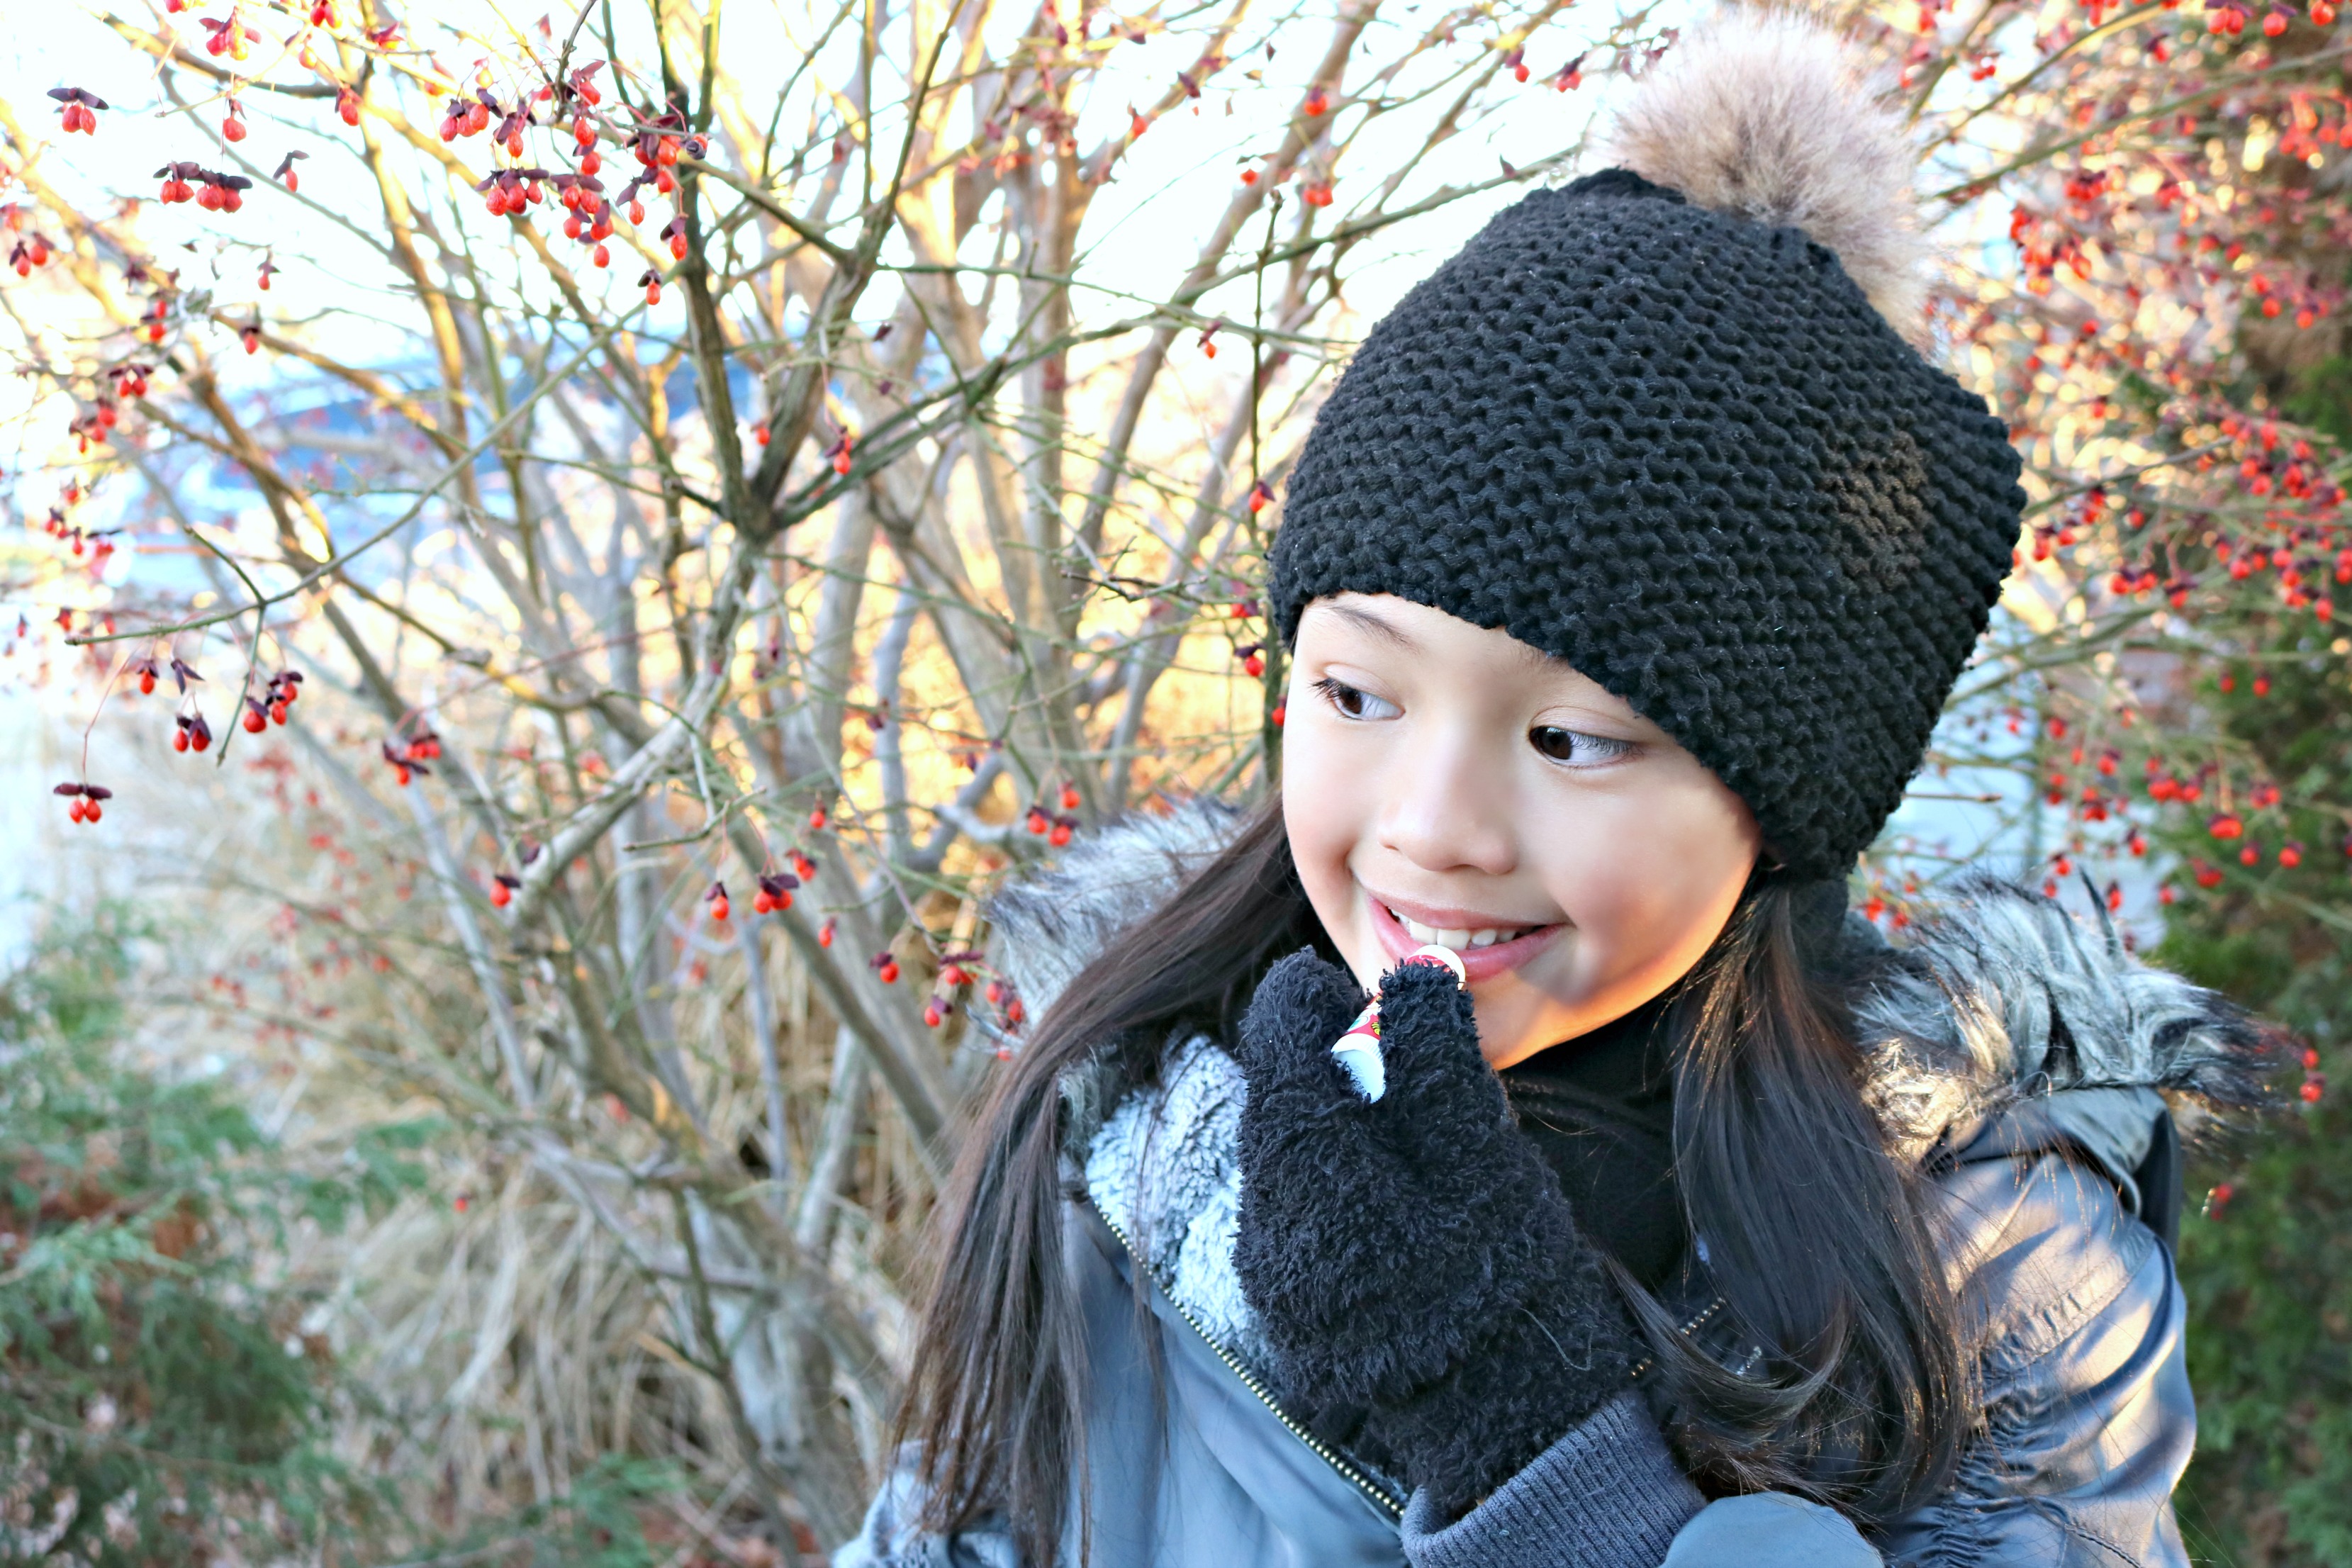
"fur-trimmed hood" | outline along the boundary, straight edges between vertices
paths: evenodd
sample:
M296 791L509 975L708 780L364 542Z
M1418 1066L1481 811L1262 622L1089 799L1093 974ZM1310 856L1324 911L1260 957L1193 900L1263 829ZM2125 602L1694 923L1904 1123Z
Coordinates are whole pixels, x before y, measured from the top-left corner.
M2053 1126L2123 1182L2147 1154L2155 1114L2168 1107L2190 1134L2215 1115L2263 1106L2273 1055L2269 1035L2221 995L2135 959L2110 924L2088 931L2053 900L1990 875L1972 874L1957 881L1939 911L1878 962L1855 1012L1869 1073L1866 1091L1895 1152L1916 1160L1962 1148L2020 1111ZM1143 919L1224 845L1242 820L1233 806L1199 801L1161 816L1134 815L1082 837L1055 867L1010 887L992 903L993 957L1039 1016L1117 933ZM1070 1085L1074 1142L1092 1137L1125 1087L1097 1078ZM1885 949L1874 929L1850 917L1849 941Z

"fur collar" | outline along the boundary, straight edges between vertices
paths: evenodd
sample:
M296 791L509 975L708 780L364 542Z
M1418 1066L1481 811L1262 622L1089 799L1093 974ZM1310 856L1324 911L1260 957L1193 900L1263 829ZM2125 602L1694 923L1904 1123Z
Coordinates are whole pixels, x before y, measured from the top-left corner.
M2191 1134L2216 1115L2266 1104L2265 1079L2273 1060L2271 1037L2224 997L2133 958L2109 923L2088 931L2052 900L1988 875L1958 879L1942 909L1896 948L1855 917L1847 922L1850 943L1874 950L1855 1016L1867 1070L1865 1094L1881 1119L1891 1152L1913 1161L1964 1156L1973 1147L2017 1152L2026 1139L2065 1139L2127 1185L2165 1109ZM1160 1084L1138 1095L1104 1063L1066 1080L1070 1148L1092 1195L1188 1309L1244 1353L1251 1337L1246 1309L1233 1293L1229 1264L1238 1179L1232 1152L1243 1094L1238 1070L1212 1041L1175 1041ZM1073 846L1055 868L1012 886L992 902L994 959L1039 1016L1109 940L1147 915L1221 848L1242 819L1234 807L1207 801L1108 825Z

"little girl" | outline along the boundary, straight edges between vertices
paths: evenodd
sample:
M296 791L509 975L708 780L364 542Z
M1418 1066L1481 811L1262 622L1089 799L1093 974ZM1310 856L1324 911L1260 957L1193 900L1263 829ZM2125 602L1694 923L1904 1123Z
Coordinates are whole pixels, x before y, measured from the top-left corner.
M2003 425L1906 341L1921 300L1899 215L1909 166L1898 132L1853 89L1834 42L1798 22L1768 19L1682 46L1647 81L1616 131L1617 166L1505 211L1379 325L1328 401L1298 462L1271 564L1270 615L1293 652L1279 807L1244 819L1210 805L1110 827L995 908L1002 957L1044 1016L965 1142L918 1346L900 1463L838 1563L1519 1565L2186 1564L2169 1500L2194 1439L2171 1243L2180 1184L2167 1095L2225 1108L2259 1102L2266 1039L2219 997L2144 967L2041 898L1987 879L1962 882L1942 919L1898 951L1845 911L1846 877L1901 797L2010 566L2023 500Z

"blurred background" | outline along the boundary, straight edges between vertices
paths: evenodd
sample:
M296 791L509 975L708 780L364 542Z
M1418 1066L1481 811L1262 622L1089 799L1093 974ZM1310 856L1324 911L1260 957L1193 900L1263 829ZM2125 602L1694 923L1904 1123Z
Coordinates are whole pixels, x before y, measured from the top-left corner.
M1072 0L586 0L545 10L489 0L97 0L83 9L11 6L0 61L0 1558L52 1563L776 1564L810 1561L854 1528L886 1447L928 1216L961 1123L1031 1020L990 961L984 895L1108 817L1202 791L1260 799L1276 780L1285 670L1256 597L1289 462L1352 345L1395 298L1503 204L1587 171L1586 127L1706 10L1559 0L1223 0L1120 9ZM2350 533L2345 528L2350 31L2331 3L1909 1L1840 11L1917 137L1922 219L1938 243L1932 352L2012 424L2032 502L2006 597L1907 805L1854 885L1854 905L1899 940L1962 865L2013 875L2295 1030L2305 1053L2262 1131L2203 1130L2180 1265L2192 1299L2201 1444L2180 1508L2200 1560L2248 1565L2352 1563L2352 1163L2335 1098L2352 909Z

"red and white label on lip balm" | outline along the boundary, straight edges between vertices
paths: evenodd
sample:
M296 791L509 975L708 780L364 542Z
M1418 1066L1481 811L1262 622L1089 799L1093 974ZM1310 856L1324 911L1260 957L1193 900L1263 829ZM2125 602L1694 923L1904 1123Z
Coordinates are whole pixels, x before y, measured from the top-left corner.
M1384 1063L1379 1043L1380 1034L1379 998L1375 995L1330 1050L1366 1102L1381 1100L1385 1092ZM1458 984L1466 986L1466 968L1458 953L1444 945L1428 944L1407 955L1401 963L1424 963L1440 964L1453 972Z

